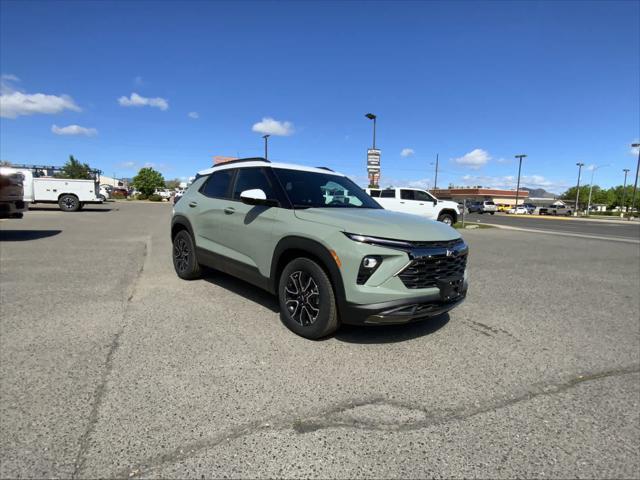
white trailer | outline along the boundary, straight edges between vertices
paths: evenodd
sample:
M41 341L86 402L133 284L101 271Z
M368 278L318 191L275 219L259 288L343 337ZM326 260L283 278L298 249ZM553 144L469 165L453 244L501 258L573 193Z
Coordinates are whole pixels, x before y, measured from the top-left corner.
M99 204L103 202L103 198L99 196L99 181L92 179L71 179L48 177L34 177L32 171L24 169L19 170L25 175L24 192L24 198L25 202L36 203L57 203L62 211L73 212L82 209L85 204Z

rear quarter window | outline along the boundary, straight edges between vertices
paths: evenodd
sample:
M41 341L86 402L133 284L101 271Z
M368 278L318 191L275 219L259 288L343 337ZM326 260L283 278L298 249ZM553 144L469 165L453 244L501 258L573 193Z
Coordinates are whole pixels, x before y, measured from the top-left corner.
M201 188L200 193L211 198L230 198L230 191L231 179L232 181L235 169L228 169L212 173Z

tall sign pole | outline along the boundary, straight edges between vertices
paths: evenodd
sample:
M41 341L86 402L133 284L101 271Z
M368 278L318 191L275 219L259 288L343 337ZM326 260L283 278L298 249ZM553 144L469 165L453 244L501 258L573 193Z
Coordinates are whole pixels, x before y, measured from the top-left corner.
M379 188L379 182L381 166L380 165L380 150L376 149L376 123L377 115L368 112L365 117L373 121L373 137L372 148L367 150L367 172L369 180L369 186L373 188Z
M434 190L438 189L437 188L438 170L439 159L439 155L437 152L435 167L434 187Z

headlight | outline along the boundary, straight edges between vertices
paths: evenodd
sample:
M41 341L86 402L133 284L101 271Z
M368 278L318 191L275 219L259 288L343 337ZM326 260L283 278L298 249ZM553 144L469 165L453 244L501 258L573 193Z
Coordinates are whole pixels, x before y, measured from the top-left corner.
M345 232L343 232L347 237L354 241L362 243L384 247L393 248L404 250L412 249L412 244L404 241L373 237Z

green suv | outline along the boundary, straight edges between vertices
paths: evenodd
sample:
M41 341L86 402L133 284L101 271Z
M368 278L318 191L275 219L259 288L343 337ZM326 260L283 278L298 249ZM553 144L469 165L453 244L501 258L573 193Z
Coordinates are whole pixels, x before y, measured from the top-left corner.
M269 162L260 158L230 161L201 172L174 208L171 229L174 267L179 277L188 280L199 277L203 266L223 271L276 294L279 299L282 321L291 330L304 337L316 339L334 332L340 324L398 324L442 314L459 305L467 294L466 266L469 249L456 230L444 224L412 215L385 210L352 181L343 175L327 169Z

